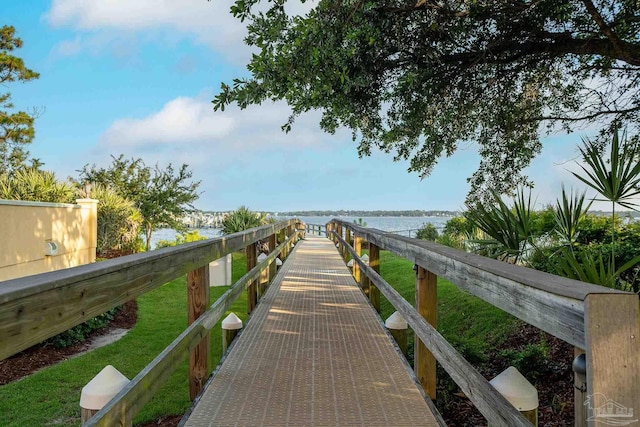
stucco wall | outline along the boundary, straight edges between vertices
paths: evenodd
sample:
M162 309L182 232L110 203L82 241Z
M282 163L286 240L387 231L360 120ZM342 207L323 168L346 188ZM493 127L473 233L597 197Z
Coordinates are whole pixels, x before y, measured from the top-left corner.
M76 204L62 204L0 200L0 281L40 273L86 264L95 261L97 233L97 201L90 199L79 199ZM48 240L57 243L57 254L49 256L45 255Z

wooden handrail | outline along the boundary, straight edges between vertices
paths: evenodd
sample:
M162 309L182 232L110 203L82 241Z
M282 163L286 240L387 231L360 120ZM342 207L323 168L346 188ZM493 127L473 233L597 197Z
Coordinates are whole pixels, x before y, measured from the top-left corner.
M186 359L189 350L193 349L221 318L233 303L250 284L260 276L262 270L267 269L281 251L298 237L293 233L288 239L280 244L266 259L259 263L241 278L228 290L206 311L168 346L151 362L123 389L95 415L84 426L99 426L130 425L134 417L161 387L180 364Z
M640 402L640 332L638 295L569 279L511 264L464 252L431 242L408 238L335 219L327 224L328 238L339 241L353 256L356 252L334 230L345 227L377 248L385 249L413 262L419 267L446 279L462 289L575 346L586 351L587 389L585 395L602 397L587 408L593 420L599 416L596 409L608 400L631 410ZM490 422L497 425L521 425L500 418L501 414L494 412L494 406L503 404L491 386L480 380L475 369L459 355L433 327L369 266L354 256L359 268L405 318L418 337L429 349L469 398Z
M519 318L579 348L585 348L584 319L584 300L587 295L594 293L625 293L620 291L578 281L468 253L432 242L405 237L375 229L364 228L351 223L339 220L334 220L381 248L388 250L448 280L462 289Z
M347 248L354 260L354 268L357 264L360 269L379 290L402 316L413 330L416 336L427 346L438 361L465 394L474 404L490 424L498 426L531 426L530 422L519 412L497 391L488 382L463 356L454 349L438 331L434 328L394 289L375 271L358 257L356 250L346 243L342 237L336 235L339 241Z
M0 282L0 356L1 360L122 304L212 261L239 250L259 240L264 239L284 228L294 226L298 220L292 219L225 236L118 258L72 268Z

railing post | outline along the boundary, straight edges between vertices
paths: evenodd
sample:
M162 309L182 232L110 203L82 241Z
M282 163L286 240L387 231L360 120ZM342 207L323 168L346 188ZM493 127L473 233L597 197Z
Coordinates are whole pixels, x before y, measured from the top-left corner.
M209 305L210 289L208 264L192 271L187 274L188 304L188 325L192 324L200 315L206 311ZM208 359L208 354L210 335L207 333L200 343L190 351L189 362L189 389L190 399L193 401L202 389L209 375Z
M351 230L347 228L345 231L345 240L348 245L351 245ZM343 256L344 261L347 262L349 259L349 252L345 247L342 254Z
M361 286L363 291L365 295L369 298L370 288L370 281L369 277L365 274L362 274L362 271L360 272L361 276ZM368 255L365 254L360 258L368 264L370 260ZM361 252L362 250L362 246L364 246L368 243L365 241L361 241Z
M282 242L284 242L288 240L290 227L288 226L282 229ZM289 249L288 245L285 245L281 253L282 261L285 261L288 256Z
M276 249L277 245L276 238L276 234L273 234L269 236L268 244L270 253L274 251ZM277 268L275 260L269 264L269 283L272 281L276 274L277 270Z
M286 235L287 237L291 237L293 232L293 227L292 225L288 225L286 229L287 229ZM286 257L288 258L289 255L291 251L291 248L290 243L286 245ZM294 239L293 239L292 242L296 240Z
M329 235L330 233L330 237L334 244L334 246L337 242L337 238L335 235L336 225L334 222L330 222L332 223L327 224L328 229L327 234Z
M269 281L269 267L261 269L260 274L259 283L257 289L257 302L261 299L265 292ZM257 264L263 261L268 257L264 253L260 253L257 258Z
M361 248L362 244L362 238L354 232L354 244L353 248L359 259L360 255L361 257L362 252ZM355 280L358 284L361 284L361 274L359 265L354 259L353 268L353 276Z
M416 276L416 293L415 298L417 312L436 329L437 324L437 276L431 272L417 265ZM415 339L414 360L414 368L416 375L426 392L433 401L436 397L436 360L432 353L428 351L425 345L417 338Z
M257 304L257 288L258 280L254 279L250 284L247 289L247 313L251 314ZM256 266L257 262L257 249L255 243L250 243L246 248L246 255L247 273Z
M379 247L369 241L369 265L376 273L380 274L380 266ZM370 282L369 291L369 298L372 305L379 314L380 312L380 291L374 284Z
M628 420L637 419L640 411L640 370L639 303L637 294L612 294L588 294L584 301L584 313L586 350L587 407L587 419L590 425L599 426L607 424L608 419L606 414L616 414L618 420Z

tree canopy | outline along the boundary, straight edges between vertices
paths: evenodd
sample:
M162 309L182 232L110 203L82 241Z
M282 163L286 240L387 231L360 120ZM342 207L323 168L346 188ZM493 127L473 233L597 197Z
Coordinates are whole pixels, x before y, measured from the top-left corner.
M25 147L34 139L34 115L23 111L14 111L14 106L12 102L10 93L0 93L0 173L10 172L25 165L29 154ZM13 82L26 82L38 78L39 74L27 68L21 58L12 55L12 51L22 47L22 40L16 37L14 27L3 25L0 29L0 85L4 86ZM39 161L35 160L34 166L40 166Z
M216 110L236 102L241 108L271 100L287 100L293 112L283 129L288 131L299 114L312 110L322 111L321 128L330 133L343 126L351 130L360 155L369 155L374 147L394 155L394 160L410 160L410 170L427 177L440 157L452 155L458 148L477 142L482 161L470 180L472 196L484 189L510 190L527 179L520 173L541 150L540 133L561 129L571 131L586 125L599 126L603 135L620 125L637 125L640 111L640 3L636 0L377 0L319 0L305 16L289 14L287 0L237 0L230 10L235 17L248 23L247 44L257 49L247 67L251 76L223 84L213 103Z
M117 157L112 156L112 164L106 168L100 168L95 165L85 165L80 172L80 181L87 181L113 187L126 199L133 201L142 216L142 223L145 230L147 252L151 247L151 237L154 230L159 226L167 226L179 230L183 228L180 217L190 210L194 201L198 199L199 195L197 190L201 181L191 182L192 172L188 169L188 165L184 164L177 170L170 164L161 169L157 164L154 168L145 165L142 159L126 159L121 155Z

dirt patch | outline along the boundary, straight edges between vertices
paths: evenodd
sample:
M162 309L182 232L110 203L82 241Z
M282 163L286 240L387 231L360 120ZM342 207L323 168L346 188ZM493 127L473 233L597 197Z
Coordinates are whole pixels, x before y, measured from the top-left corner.
M87 341L63 348L56 348L51 345L41 344L34 346L4 360L0 361L0 385L4 385L17 380L43 368L63 361L88 350L92 341L101 336L104 336L117 329L131 329L135 324L137 320L137 302L131 301L124 305L107 327L92 332L88 337Z

